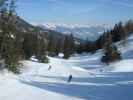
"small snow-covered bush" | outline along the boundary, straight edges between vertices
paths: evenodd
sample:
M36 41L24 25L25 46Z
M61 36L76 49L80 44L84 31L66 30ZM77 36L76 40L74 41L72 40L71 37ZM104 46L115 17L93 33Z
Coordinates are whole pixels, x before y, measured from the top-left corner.
M42 63L49 63L49 58L48 57L44 55L45 56L40 57L42 58L38 60Z
M5 66L9 69L8 70L16 74L19 74L20 73L20 69L19 65L13 64Z
M116 46L112 46L107 49L105 51L104 55L101 59L102 62L107 63L108 63L122 59L121 58L121 53L118 51Z

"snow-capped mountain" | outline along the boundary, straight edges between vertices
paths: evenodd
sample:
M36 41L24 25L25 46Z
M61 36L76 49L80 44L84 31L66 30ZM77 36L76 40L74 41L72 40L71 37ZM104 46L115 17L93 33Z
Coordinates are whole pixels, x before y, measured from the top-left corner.
M73 25L59 24L53 24L49 23L51 24L47 24L39 25L39 26L45 29L55 30L56 31L66 34L73 34L74 36L74 37L86 40L86 39L90 40L94 40L93 41L97 39L103 32L103 31L107 29L106 28L103 24L103 26L96 26L82 25Z

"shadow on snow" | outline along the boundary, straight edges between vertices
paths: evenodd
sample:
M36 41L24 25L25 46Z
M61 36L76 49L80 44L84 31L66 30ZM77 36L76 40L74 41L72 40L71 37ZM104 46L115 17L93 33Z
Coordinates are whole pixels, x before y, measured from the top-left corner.
M120 84L108 85L109 83L123 81L130 81L128 80L132 78L130 77L132 73L125 73L127 74L126 76L121 78L119 77L114 78L110 77L104 77L88 78L73 78L72 83L51 82L47 82L31 81L27 81L20 79L20 82L24 84L36 87L41 89L50 91L65 95L70 96L72 96L80 98L87 100L119 100L117 99L124 100L133 100L133 94L132 96L133 90L133 84ZM67 78L65 77L61 77L43 76L39 75L38 77L50 78L54 78L58 79L67 80ZM74 82L80 82L81 79L83 83L84 82L90 82L95 85L84 84L80 83L81 84L73 83ZM121 73L117 73L118 75ZM107 83L107 85L104 84ZM132 79L133 81L133 76ZM127 77L128 75L128 79ZM109 80L110 78L110 82Z

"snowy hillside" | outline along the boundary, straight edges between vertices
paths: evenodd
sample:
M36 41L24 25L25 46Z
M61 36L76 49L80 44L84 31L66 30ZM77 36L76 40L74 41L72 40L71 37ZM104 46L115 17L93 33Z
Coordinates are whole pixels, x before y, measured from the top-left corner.
M93 54L84 54L80 55L76 54L69 59L70 60L66 60L59 58L55 58L49 57L51 63L47 64L38 63L37 60L32 58L30 61L23 61L23 67L22 74L21 74L17 76L10 73L5 72L1 72L0 79L0 87L1 91L0 96L0 100L56 100L110 100L133 100L133 65L133 35L129 36L128 43L124 48L121 44L119 47L120 51L122 52L123 60L111 64L111 65L107 66L100 62L100 59L102 55L102 50L97 51L97 53ZM69 84L67 81L70 74L73 76L72 80ZM48 69L51 64L52 68L50 70Z
M105 26L96 26L82 25L72 25L58 24L49 24L51 23L47 24L39 25L41 27L45 29L49 29L53 30L66 34L71 34L72 33L75 37L83 39L93 40L93 41L97 39L104 31L106 28Z

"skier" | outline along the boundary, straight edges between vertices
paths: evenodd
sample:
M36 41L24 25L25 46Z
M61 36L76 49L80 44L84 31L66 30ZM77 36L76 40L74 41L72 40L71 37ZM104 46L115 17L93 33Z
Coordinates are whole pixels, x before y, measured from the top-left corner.
M68 80L67 82L71 82L72 78L72 75L69 75Z
M103 69L98 70L101 72L103 72Z
M50 64L48 70L51 70L52 66Z

